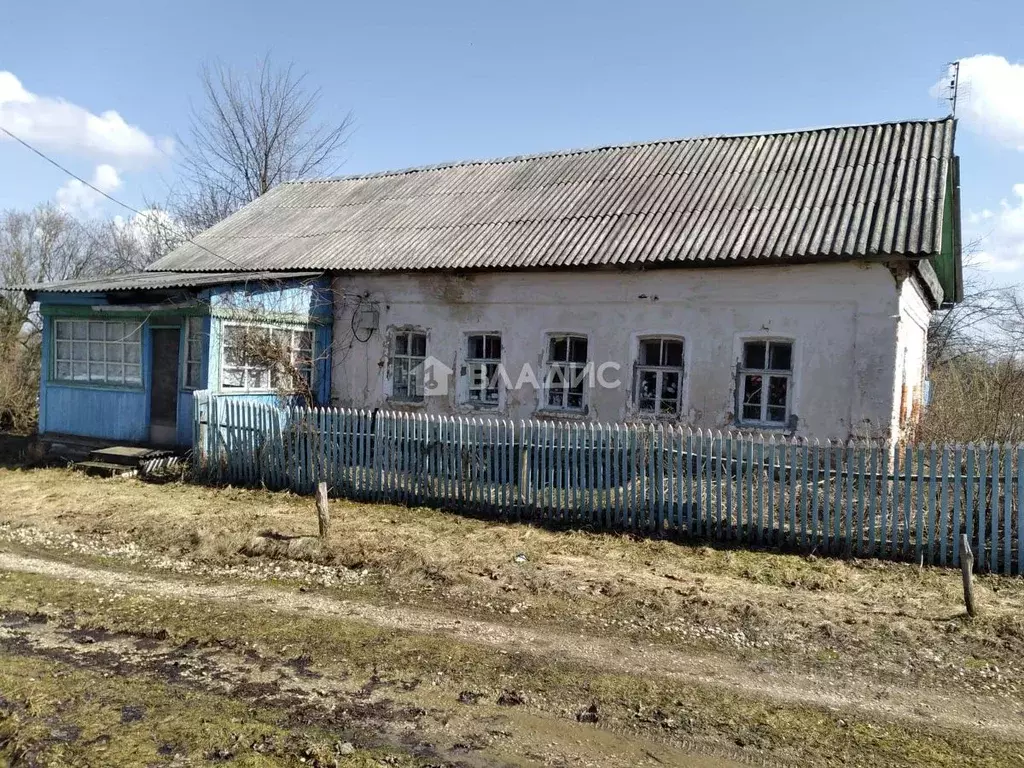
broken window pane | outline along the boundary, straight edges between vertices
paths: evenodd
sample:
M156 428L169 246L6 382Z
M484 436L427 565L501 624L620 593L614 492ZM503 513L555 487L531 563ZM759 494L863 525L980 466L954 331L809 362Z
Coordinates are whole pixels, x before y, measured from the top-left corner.
M676 413L678 409L679 383L679 373L667 371L661 374L660 409L662 413Z
M570 337L570 346L569 353L571 362L587 363L587 339L580 337Z
M674 367L682 367L683 361L683 345L681 341L667 340L663 344L663 350L662 365Z
M773 376L769 378L768 403L771 406L785 406L787 400L788 382L788 378Z
M660 340L645 340L641 342L640 359L640 364L645 365L656 366L661 364L661 344Z
M657 380L658 376L656 371L641 371L639 376L638 393L638 398L637 402L639 410L643 412L654 412L656 404Z
M792 364L792 345L788 343L772 342L770 346L770 368L774 370L791 370Z
M485 356L489 359L500 359L501 355L501 341L499 335L490 335L486 337Z
M747 342L744 345L744 367L754 369L764 369L766 360L766 342L759 341Z
M412 356L425 357L426 355L426 336L422 334L412 334L410 344Z
M563 362L568 360L568 337L560 336L551 338L549 348L549 356L551 361L561 361Z
M746 375L744 389L744 404L755 404L760 405L761 401L762 379L761 375Z

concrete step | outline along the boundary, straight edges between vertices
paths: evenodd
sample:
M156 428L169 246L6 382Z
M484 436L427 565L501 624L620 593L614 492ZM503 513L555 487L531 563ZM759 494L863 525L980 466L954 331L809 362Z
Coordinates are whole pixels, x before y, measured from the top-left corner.
M137 466L129 466L124 464L99 461L81 461L73 464L72 467L87 474L96 476L109 477L123 477L137 475L139 470Z

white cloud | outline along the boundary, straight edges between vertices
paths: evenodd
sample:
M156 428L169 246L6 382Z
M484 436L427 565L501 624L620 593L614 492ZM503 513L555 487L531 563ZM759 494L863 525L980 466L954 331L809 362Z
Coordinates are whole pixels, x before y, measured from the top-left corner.
M960 60L960 80L962 97L958 103L958 117L971 128L1017 150L1024 151L1024 63L1012 63L1002 56L990 55L977 55ZM946 92L950 81L947 77L932 86L931 93L937 97Z
M58 205L70 214L81 217L90 217L98 214L100 205L104 198L101 194L80 181L76 179L71 179L59 188L56 193L56 198ZM108 164L101 164L96 167L93 176L90 181L93 186L105 193L112 193L122 185L121 179L116 169Z
M968 223L976 226L973 234L981 238L981 250L973 256L972 265L988 271L999 272L1013 272L1024 268L1024 184L1015 184L1013 188L1013 200L1003 199L997 211L985 210L979 214L971 213L968 217Z
M13 73L0 70L0 124L22 139L43 149L86 154L138 166L149 165L159 160L162 154L173 151L173 141L167 138L152 137L137 127L129 124L114 110L95 114L82 107L59 98L41 96L28 91ZM9 138L0 132L0 142Z

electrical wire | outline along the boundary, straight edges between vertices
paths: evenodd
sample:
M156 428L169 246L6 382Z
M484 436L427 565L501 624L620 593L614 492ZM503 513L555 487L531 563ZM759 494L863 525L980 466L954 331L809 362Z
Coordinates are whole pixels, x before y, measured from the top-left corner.
M0 126L2 132L52 165L100 195L119 206L153 223L157 226L166 226L165 222L160 221L146 213L125 203L93 185L12 132L3 126ZM250 268L245 267L197 242L193 239L185 236L184 241L189 243L217 258L243 271L251 271Z

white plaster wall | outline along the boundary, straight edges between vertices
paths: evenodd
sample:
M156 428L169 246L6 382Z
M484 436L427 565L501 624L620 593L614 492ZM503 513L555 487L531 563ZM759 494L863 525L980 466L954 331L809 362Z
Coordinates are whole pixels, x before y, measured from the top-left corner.
M332 400L341 406L410 408L406 404L390 404L386 341L390 327L413 326L428 331L428 351L459 373L467 332L499 331L503 337L503 363L515 375L525 363L541 368L548 332L574 332L588 335L591 361L615 360L623 365L622 389L590 389L587 418L609 421L636 418L631 409L632 368L638 335L661 333L685 338L684 422L701 428L734 426L736 369L743 336L789 337L795 340L792 412L798 416L798 433L817 437L888 436L892 420L899 297L892 273L880 263L673 270L475 273L464 277L420 274L351 275L335 277L335 335ZM363 295L376 302L380 311L379 328L366 343L356 340L351 326L354 309ZM533 388L503 393L500 413L517 419L535 416L541 398ZM453 386L447 397L427 397L422 411L447 413L463 411Z
M897 329L896 363L897 367L894 380L893 409L891 429L893 436L899 436L906 430L902 428L912 426L911 418L914 414L916 405L920 408L927 366L927 331L931 314L929 305L916 278L911 277L904 280L899 290L899 317Z

